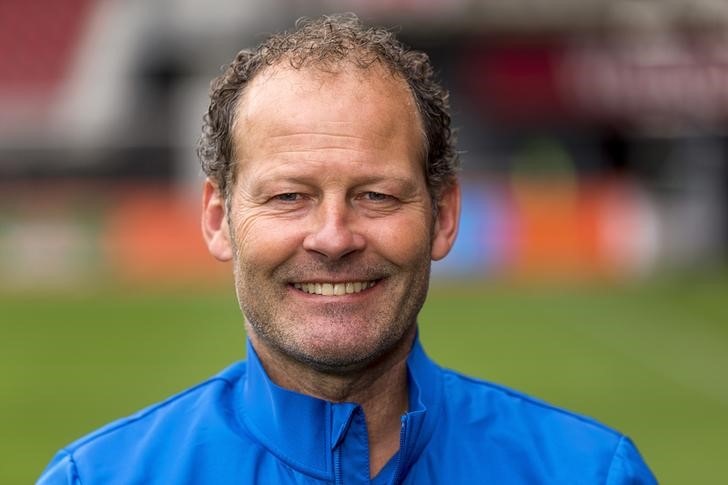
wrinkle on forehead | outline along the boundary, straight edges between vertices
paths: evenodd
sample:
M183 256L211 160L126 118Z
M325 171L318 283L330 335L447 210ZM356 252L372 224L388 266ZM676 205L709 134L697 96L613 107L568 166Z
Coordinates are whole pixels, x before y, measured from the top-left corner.
M333 127L329 128L322 126L319 132L307 130L302 132L294 133L269 134L258 148L264 150L269 147L272 149L276 147L275 153L282 155L296 153L310 153L320 151L342 150L348 152L362 152L371 148L372 142L383 147L388 139L385 133L375 135L374 140L353 134L330 133L342 127Z
M383 140L408 133L403 127L414 125L421 135L418 155L422 161L426 153L426 140L420 114L411 91L405 81L385 67L375 64L366 69L345 63L336 70L320 70L315 67L306 67L298 71L284 64L271 66L255 76L239 98L232 132L234 160L245 159L243 154L245 145L262 142L251 138L255 125L265 124L267 138L286 137L295 145L300 140L315 136L329 141L321 147L344 145L345 140L349 148L357 146L357 137L361 140L362 148L372 141L361 138L354 125L365 116L377 121L373 126L373 134ZM283 118L278 113L278 107L299 105L306 107ZM326 99L326 104L312 106L309 97ZM396 116L383 116L385 111ZM334 112L336 119L327 115Z

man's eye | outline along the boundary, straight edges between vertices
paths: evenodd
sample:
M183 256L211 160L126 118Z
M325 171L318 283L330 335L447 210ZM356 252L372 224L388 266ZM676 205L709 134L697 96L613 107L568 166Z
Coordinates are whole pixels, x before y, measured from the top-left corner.
M275 196L274 197L275 200L286 202L294 202L298 201L302 199L302 195L299 193L282 193L284 194L279 194Z
M392 196L386 194L375 192L366 192L365 196L367 200L374 201L388 201L392 199Z

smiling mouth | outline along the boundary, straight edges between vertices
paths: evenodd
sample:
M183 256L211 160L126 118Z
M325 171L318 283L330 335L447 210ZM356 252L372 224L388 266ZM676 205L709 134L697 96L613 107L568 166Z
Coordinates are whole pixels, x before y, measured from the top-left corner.
M342 282L334 283L296 283L292 284L293 287L305 293L326 296L343 296L349 294L359 293L376 285L379 280L374 280L372 281Z

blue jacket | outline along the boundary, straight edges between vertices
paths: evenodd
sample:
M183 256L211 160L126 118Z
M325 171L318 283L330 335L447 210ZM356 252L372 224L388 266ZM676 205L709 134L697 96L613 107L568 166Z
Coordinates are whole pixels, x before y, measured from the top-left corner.
M370 484L366 425L362 409L354 403L332 403L283 389L271 382L249 343L247 363L239 362L205 382L127 418L114 422L66 447L56 455L39 480L40 484L173 484L319 483ZM652 484L656 481L628 438L592 420L549 405L509 389L440 368L426 356L417 341L408 359L411 410L402 417L400 450L371 483L438 484Z

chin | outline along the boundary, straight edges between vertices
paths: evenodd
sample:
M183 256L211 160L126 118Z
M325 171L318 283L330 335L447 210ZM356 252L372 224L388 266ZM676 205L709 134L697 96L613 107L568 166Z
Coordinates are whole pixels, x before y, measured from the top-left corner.
M329 333L322 335L307 335L308 338L297 339L297 345L290 346L285 353L294 359L320 372L335 374L340 374L354 372L368 367L396 351L405 341L410 332L406 330L397 332L391 331L372 335L354 331L342 332L338 335Z
M358 316L328 314L324 315L301 317L301 315L281 315L272 319L247 319L256 335L279 354L293 361L320 372L331 374L346 374L367 368L396 351L409 340L409 336L413 335L414 323L407 323L389 315L378 314L359 315ZM260 325L260 321L274 322L274 324ZM297 322L292 325L284 325L283 322Z
M323 338L308 342L301 342L293 348L288 349L289 356L317 370L332 373L348 372L363 368L383 355L392 346L380 341L369 342L363 339L354 341L344 338Z

